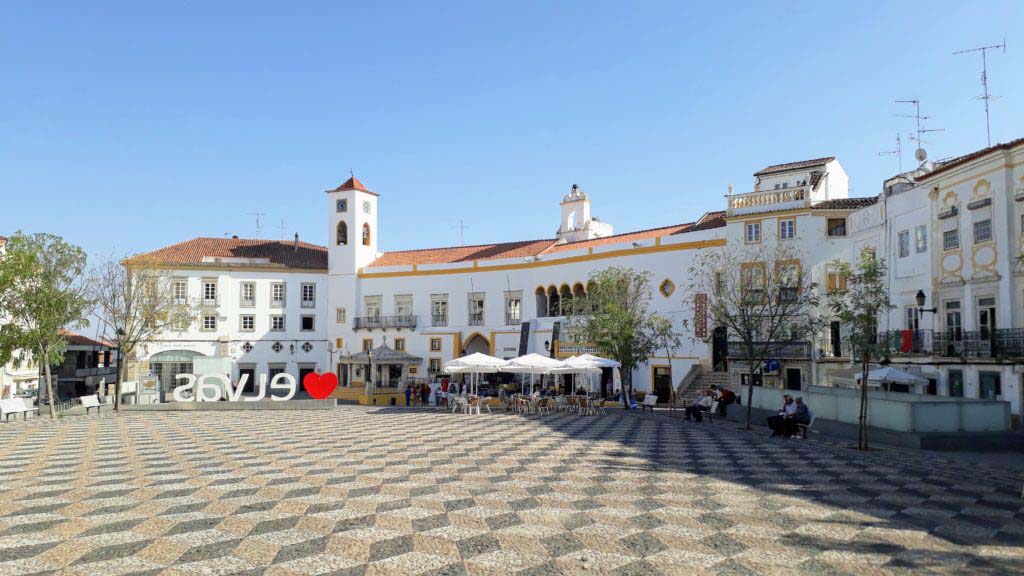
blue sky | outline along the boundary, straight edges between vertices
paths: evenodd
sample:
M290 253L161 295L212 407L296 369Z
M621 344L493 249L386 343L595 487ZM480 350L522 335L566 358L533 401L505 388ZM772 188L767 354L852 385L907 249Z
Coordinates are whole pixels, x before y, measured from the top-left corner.
M19 229L59 233L93 253L143 251L196 236L255 235L255 212L265 212L263 237L298 234L320 244L326 238L326 191L347 179L350 169L381 197L381 249L389 250L459 244L456 221L464 219L466 244L551 237L558 225L558 201L575 181L592 196L594 213L621 232L688 221L721 207L728 184L751 190L753 172L767 164L837 154L851 177L854 195L873 195L898 166L895 157L877 155L914 128L894 99L919 98L933 125L947 130L932 137L928 150L934 159L960 154L985 146L983 107L973 97L980 93L980 56L952 56L954 50L1008 40L1009 50L990 57L994 143L1024 136L1024 2L839 3L517 2L309 2L279 3L23 2L6 4L0 26L0 235ZM913 144L904 141L904 168L912 165Z

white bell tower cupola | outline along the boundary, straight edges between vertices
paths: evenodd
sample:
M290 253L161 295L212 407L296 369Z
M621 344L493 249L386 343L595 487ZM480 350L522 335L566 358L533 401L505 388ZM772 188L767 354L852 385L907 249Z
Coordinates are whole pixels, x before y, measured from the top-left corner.
M360 269L372 263L377 257L378 235L378 195L367 189L357 178L353 176L336 188L327 192L329 202L328 259L329 274L355 274Z
M613 233L611 225L599 221L591 216L591 205L589 197L578 185L573 184L571 190L563 199L561 203L561 223L557 234L559 243L573 242L608 236Z

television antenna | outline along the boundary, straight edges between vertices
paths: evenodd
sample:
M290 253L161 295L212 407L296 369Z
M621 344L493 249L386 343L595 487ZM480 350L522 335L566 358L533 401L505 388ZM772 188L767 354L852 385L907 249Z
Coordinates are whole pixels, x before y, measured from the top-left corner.
M286 227L285 229L285 222L283 218L280 219L280 224L274 227L278 229L280 233L280 237L281 241L284 241Z
M915 109L914 115L906 114L897 114L898 117L911 118L915 118L916 126L915 134L909 138L916 142L918 147L915 151L915 157L918 162L924 162L927 158L927 153L923 147L927 142L922 138L922 134L933 132L941 132L945 129L932 129L922 127L922 121L932 119L932 117L920 114L920 101L916 99L911 100L896 100L895 103L901 103L912 104Z
M889 150L878 152L878 156L895 155L897 156L899 170L898 174L903 174L902 165L901 135L898 132L896 135L896 148L893 150Z
M261 235L262 228L261 227L260 218L267 215L266 213L258 212L252 212L247 215L255 216L256 220L256 238L259 239Z
M1005 37L1002 44L986 46L958 51L952 54L956 55L980 52L982 56L982 68L981 79L983 87L983 94L975 98L984 101L986 125L987 145L991 146L990 120L989 111L989 101L997 96L989 95L987 79L987 53L989 50L1002 49L1005 54L1006 48Z
M465 246L464 237L464 233L466 228L471 227L465 223L464 219L459 218L455 223L451 225L451 227L457 229L459 234L459 238L460 246Z

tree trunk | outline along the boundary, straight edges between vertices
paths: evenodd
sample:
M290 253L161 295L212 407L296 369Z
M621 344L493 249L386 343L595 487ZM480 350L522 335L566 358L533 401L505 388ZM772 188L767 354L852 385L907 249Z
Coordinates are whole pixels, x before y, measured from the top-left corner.
M746 403L745 428L747 430L751 430L752 414L752 399L754 383L754 371L753 362L751 362L748 378L748 386Z
M867 353L862 354L862 374L860 396L859 428L858 433L858 449L863 450L867 450L868 446L867 431L867 398L869 363L869 357Z
M621 374L623 381L623 385L622 389L624 406L627 409L631 409L632 405L633 392L632 383L632 369L621 370Z
M44 367L50 414L52 420L56 415L55 405L55 401L52 383L52 373L48 363L44 362ZM43 358L46 357L44 353Z

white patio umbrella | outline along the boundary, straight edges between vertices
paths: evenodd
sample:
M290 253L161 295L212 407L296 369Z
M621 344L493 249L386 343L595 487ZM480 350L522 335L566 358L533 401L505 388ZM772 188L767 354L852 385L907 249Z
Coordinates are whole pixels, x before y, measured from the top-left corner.
M923 385L928 383L927 379L890 366L886 366L869 370L867 375L869 384L875 382L882 384L891 383L913 385ZM855 380L860 381L863 375L862 373L855 374Z
M584 358L581 356L572 356L564 360L564 367L552 369L550 373L555 374L563 374L567 373L573 375L573 393L575 393L576 385L576 375L588 375L588 391L592 393L592 383L589 377L594 374L598 374L602 372L602 367L600 363L592 359Z
M531 394L533 391L533 378L535 374L549 374L552 370L565 367L565 363L536 353L531 353L526 355L511 359L507 364L498 370L502 372L527 374L531 375L530 384Z
M476 381L472 375L478 375L482 373L494 373L498 372L500 368L508 364L506 360L477 352L460 358L454 359L445 363L444 368L446 372L451 374L462 373L467 373L471 374L471 378L472 393L476 393Z

